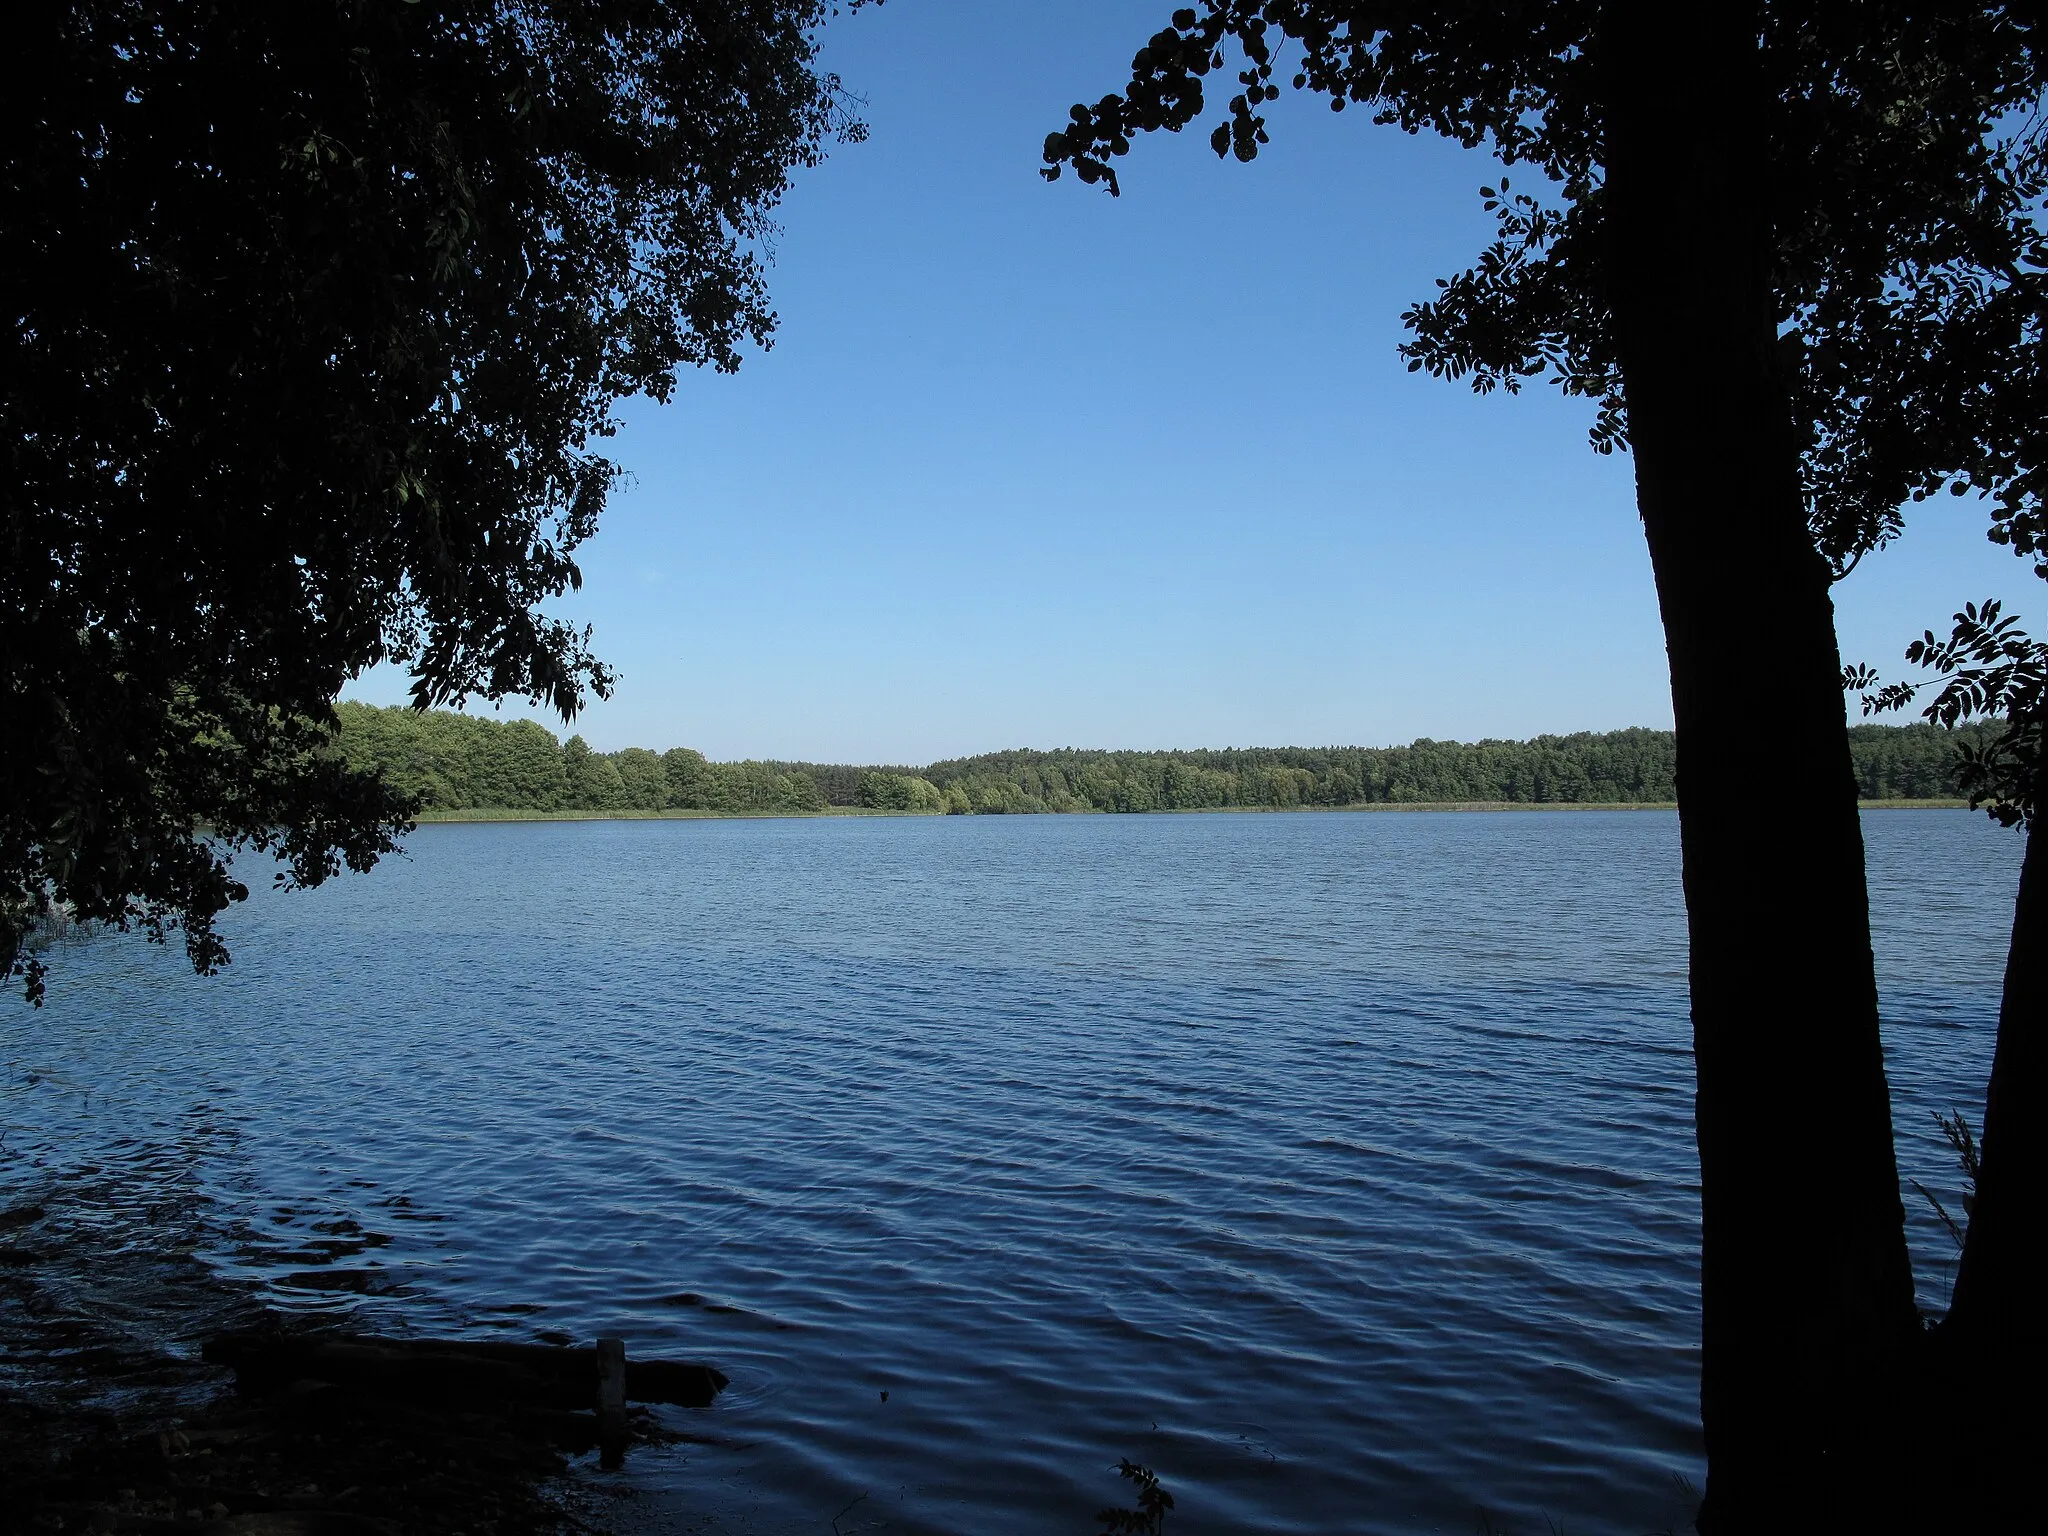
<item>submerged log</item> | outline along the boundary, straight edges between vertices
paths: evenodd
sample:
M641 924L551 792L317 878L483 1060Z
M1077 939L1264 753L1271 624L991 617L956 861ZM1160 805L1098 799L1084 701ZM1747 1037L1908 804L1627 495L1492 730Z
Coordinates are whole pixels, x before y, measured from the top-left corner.
M596 1345L596 1359L598 1371L597 1414L601 1440L601 1465L608 1470L615 1470L621 1465L627 1440L627 1399L626 1378L628 1362L623 1340L615 1338L599 1338Z
M591 1409L599 1406L600 1376L597 1349L495 1341L411 1339L350 1335L281 1336L275 1333L241 1332L216 1335L203 1350L206 1360L233 1368L247 1390L274 1390L305 1380L442 1404L478 1403L495 1408L514 1404L553 1409ZM629 1401L707 1407L729 1379L712 1366L683 1362L626 1360L623 1392Z

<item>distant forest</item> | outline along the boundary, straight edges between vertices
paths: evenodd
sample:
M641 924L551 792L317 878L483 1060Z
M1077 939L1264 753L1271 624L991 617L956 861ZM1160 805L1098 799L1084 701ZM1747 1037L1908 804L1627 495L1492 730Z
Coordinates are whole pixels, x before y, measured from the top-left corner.
M765 761L712 762L691 748L596 753L577 735L563 742L539 724L343 702L338 750L353 767L378 767L425 811L504 810L617 812L814 813L837 807L957 814L1329 807L1380 804L1499 802L1577 804L1667 802L1675 799L1673 733L1642 729L1466 744L1423 739L1402 747L1258 748L1148 752L1077 750L999 752L918 767ZM1942 799L1956 794L1952 776L1958 742L1994 728L1977 724L1951 732L1922 723L1900 726L1856 725L1848 733L1860 791L1865 799ZM1759 770L1767 767L1768 742L1759 742Z

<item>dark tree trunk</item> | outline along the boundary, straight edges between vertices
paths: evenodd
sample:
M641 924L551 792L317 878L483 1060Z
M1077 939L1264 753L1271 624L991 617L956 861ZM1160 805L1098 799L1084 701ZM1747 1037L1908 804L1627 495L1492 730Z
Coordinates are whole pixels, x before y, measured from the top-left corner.
M1848 1528L1873 1497L1890 1497L1881 1471L1893 1383L1918 1332L1880 1043L1857 796L1848 750L1828 571L1807 533L1789 405L1777 372L1756 8L1732 4L1671 11L1615 2L1604 16L1609 286L1643 515L1666 635L1678 746L1678 793L1689 930L1703 1213L1703 1414L1710 1471L1702 1528L1715 1533ZM1760 726L1771 739L1770 772L1758 773L1752 750Z
M1977 1189L1949 1313L1941 1328L1940 1392L1955 1440L1951 1486L1981 1520L2016 1530L2040 1519L2037 1462L2045 1432L2041 1370L2048 1365L2048 1317L2044 1317L2042 1235L2048 1220L2048 857L2036 826L2028 831L2005 977L1996 1048L1983 1117Z
M2042 1245L2044 1195L2048 1195L2048 867L2038 830L2029 830L2017 899L1994 1058L1984 1110L1978 1187L1945 1330L1958 1341L1970 1336L1997 1341L1998 1348L2041 1347L2044 1333Z

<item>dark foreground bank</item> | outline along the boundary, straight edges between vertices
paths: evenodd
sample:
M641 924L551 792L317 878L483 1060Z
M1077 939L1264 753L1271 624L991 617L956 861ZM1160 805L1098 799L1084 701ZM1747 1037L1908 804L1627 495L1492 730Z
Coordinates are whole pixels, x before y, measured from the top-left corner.
M170 1203L154 1220L157 1240L109 1228L99 1212L60 1195L0 1212L0 1490L0 1532L190 1532L229 1536L586 1536L607 1526L607 1497L575 1476L598 1448L597 1419L514 1391L481 1390L438 1369L402 1384L321 1366L318 1356L336 1354L337 1320L278 1315L199 1265L183 1242L187 1214ZM673 1439L644 1409L633 1408L625 1424L629 1441ZM344 1344L338 1352L361 1359L364 1347Z

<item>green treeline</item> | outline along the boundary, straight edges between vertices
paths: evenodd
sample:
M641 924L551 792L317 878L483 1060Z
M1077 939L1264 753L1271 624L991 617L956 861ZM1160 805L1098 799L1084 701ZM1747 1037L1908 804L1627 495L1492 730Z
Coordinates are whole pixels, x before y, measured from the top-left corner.
M1577 804L1669 802L1675 799L1673 733L1642 729L1466 744L1423 739L1401 747L1263 748L1151 752L1018 750L936 763L922 769L761 761L714 763L689 748L596 753L577 735L562 743L540 724L345 702L340 705L340 753L354 767L377 767L426 812L489 810L599 813L690 811L726 814L803 814L842 806L934 814L1140 811L1488 802ZM1953 767L1959 739L1975 739L1992 727L1967 725L1954 733L1921 723L1902 726L1858 725L1848 732L1861 795L1868 800L1954 797ZM1759 738L1757 768L1768 774L1768 739Z
M676 748L660 754L638 747L614 753L595 753L579 735L562 742L537 722L492 720L443 711L420 713L404 707L379 708L354 702L340 703L339 752L353 768L377 767L425 811L506 810L620 812L682 809L726 813L807 813L828 808L823 776L805 766L757 762L711 763L690 748Z

